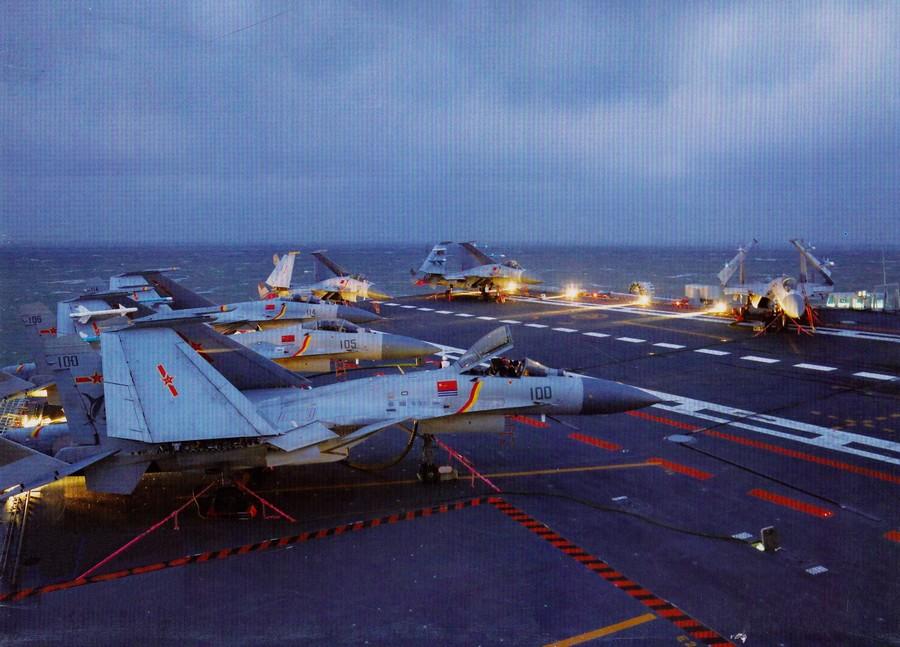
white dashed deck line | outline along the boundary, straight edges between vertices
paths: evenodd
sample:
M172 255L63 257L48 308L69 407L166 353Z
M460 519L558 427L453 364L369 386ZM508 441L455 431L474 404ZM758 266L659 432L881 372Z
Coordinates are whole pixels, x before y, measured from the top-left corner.
M895 376L883 374L867 372L858 372L853 374L854 376L859 377L870 379L880 380L885 381L891 381L897 379Z
M537 328L547 328L548 326L543 324L529 323L523 325L526 327Z
M671 343L660 342L652 344L657 347L671 349L683 349L686 347L683 345Z
M777 359L749 355L747 356L743 356L739 359L755 362L769 364L779 363L781 361Z
M610 335L608 334L596 332L586 332L582 335L599 338L603 338L610 337Z
M426 307L418 307L417 309L421 311L428 312L434 311L434 309Z
M502 323L511 324L520 324L521 322L522 321L508 319L504 319L499 321Z
M478 316L477 319L482 320L489 321L493 321L497 319L495 317L487 316Z
M391 307L395 307L400 305L400 304L392 302L387 302L389 303L384 303L383 305Z
M452 314L452 311L441 310L437 310L436 313L437 314L442 314L447 315Z
M693 352L711 355L716 356L722 356L729 355L731 352L712 349L695 349Z
M474 317L474 315L467 313L456 313L455 316L459 317L463 317L468 318Z
M757 433L855 455L894 465L900 467L900 443L860 434L843 431L778 417L739 409L724 405L646 389L664 401L652 407L688 416L710 423L722 424ZM792 432L805 432L802 436Z
M568 328L562 327L555 327L551 330L567 333L570 333L579 332L575 329Z
M617 337L616 340L621 341L628 343L643 343L647 340L637 338L627 337Z
M814 364L802 363L792 365L796 368L798 368L823 372L829 372L837 370L835 367L832 367Z
M417 306L409 305L401 305L400 307L404 309L415 309L416 307Z

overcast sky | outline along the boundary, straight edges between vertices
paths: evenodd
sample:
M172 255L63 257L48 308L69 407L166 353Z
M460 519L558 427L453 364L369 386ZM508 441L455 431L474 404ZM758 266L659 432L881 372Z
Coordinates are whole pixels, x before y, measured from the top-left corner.
M900 242L900 2L462 2L113 2L0 3L0 122L2 241L37 243L97 239L107 242L305 243L309 241L424 242L446 239L599 243L736 244L752 236L775 243L797 235L827 245Z

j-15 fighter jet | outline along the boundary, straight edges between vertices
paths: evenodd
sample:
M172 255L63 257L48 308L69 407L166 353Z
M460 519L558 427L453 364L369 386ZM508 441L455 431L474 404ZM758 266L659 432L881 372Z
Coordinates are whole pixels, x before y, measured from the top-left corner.
M107 292L86 294L58 303L56 334L65 335L76 333L86 342L99 342L102 330L112 327L120 328L132 322L145 322L192 316L210 317L212 326L232 337L235 341L292 370L306 372L328 372L333 361L390 361L419 358L439 352L439 347L410 337L367 329L346 320L320 317L325 313L349 313L356 319L376 318L366 310L332 304L313 304L284 302L286 315L282 321L275 310L265 310L272 302L249 302L223 312L220 306L198 307L182 310L154 310L139 301L132 300L133 293ZM272 313L269 319L259 316L267 312Z
M293 277L295 258L300 252L292 251L280 257L275 253L273 260L275 267L266 280L258 284L258 292L261 299L282 298L316 298L349 302L355 302L362 299L388 300L392 297L374 290L370 281L360 274L352 274L325 256L325 250L311 252L314 264L314 283L304 286L293 285Z
M487 298L489 292L495 292L498 301L504 301L505 295L516 292L520 288L542 283L541 279L523 268L515 260L497 261L481 251L472 242L454 243L447 241L435 245L419 269L417 274L413 270L416 285L445 286L447 299L451 298L453 289L470 290L479 289L483 298ZM448 255L449 245L456 245L462 253L462 260L458 270L451 269Z
M775 278L766 283L744 283L744 264L747 254L757 244L754 238L750 243L740 248L734 258L717 274L725 294L741 298L741 303L734 311L736 323L747 320L759 320L766 324L762 332L772 328L782 329L789 323L794 323L798 332L810 333L814 329L815 317L811 301L833 291L833 282L830 269L834 263L830 261L821 261L812 254L811 248L803 240L793 239L789 241L800 253L800 272L797 278L784 275ZM810 266L823 280L819 283L810 283L809 278ZM739 286L726 287L735 272L739 272Z
M572 374L527 361L516 364L493 360L512 347L508 328L498 328L481 339L452 365L437 370L364 378L309 389L301 378L209 328L201 318L139 324L101 334L101 357L84 342L59 337L47 343L46 361L57 382L68 422L44 426L38 433L27 429L0 436L0 499L70 476L83 473L89 490L125 494L133 492L145 471L228 470L337 461L347 458L353 446L394 425L405 425L424 437L427 449L437 433L502 431L506 415L522 413L564 415L608 414L648 406L658 401L652 394L624 384ZM88 407L77 388L102 373L104 407ZM426 451L420 472L426 480L435 480L438 471ZM203 356L196 349L198 345L209 351Z
M165 276L166 272L173 271L178 268L131 271L110 278L110 292L126 292L133 300L159 311L177 310L182 317L200 314L214 317L213 326L222 331L237 330L250 321L261 328L280 327L292 322L316 319L341 319L357 323L367 323L381 318L376 314L364 309L337 304L304 302L280 299L273 299L266 302L250 301L218 305ZM209 312L217 309L217 313Z

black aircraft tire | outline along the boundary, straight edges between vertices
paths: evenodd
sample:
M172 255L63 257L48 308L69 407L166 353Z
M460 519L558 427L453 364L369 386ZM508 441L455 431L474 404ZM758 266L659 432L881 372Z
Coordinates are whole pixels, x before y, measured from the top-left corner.
M422 482L428 484L438 483L440 476L437 465L430 464L421 466L419 470L419 477Z

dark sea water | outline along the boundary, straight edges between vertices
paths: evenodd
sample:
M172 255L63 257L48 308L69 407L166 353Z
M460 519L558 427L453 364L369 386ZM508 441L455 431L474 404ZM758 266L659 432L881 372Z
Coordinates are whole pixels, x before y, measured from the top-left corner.
M226 303L257 298L256 284L267 277L272 268L272 253L287 250L264 247L148 246L144 247L46 248L0 247L0 365L29 359L17 315L20 304L39 300L55 311L55 302L77 294L86 279L113 275L128 270L178 266L180 270L171 275L215 302ZM658 295L682 296L685 283L717 283L716 274L735 251L728 249L699 249L652 247L618 247L502 246L484 245L483 250L501 260L512 257L541 276L549 287L573 283L587 289L601 288L624 292L635 279L654 283ZM331 258L352 272L361 272L374 281L378 290L396 296L430 291L411 284L410 268L417 268L430 250L430 245L401 244L372 246L310 245L300 252L326 247ZM833 272L837 291L868 289L882 282L882 251L841 249L829 254L828 250L816 250L820 258L827 256L836 262ZM798 268L798 255L788 243L776 248L755 248L746 264L748 280L762 280L785 273L795 276ZM900 281L900 250L893 248L885 251L885 266L888 282ZM295 267L295 281L312 280L312 261L301 253Z

